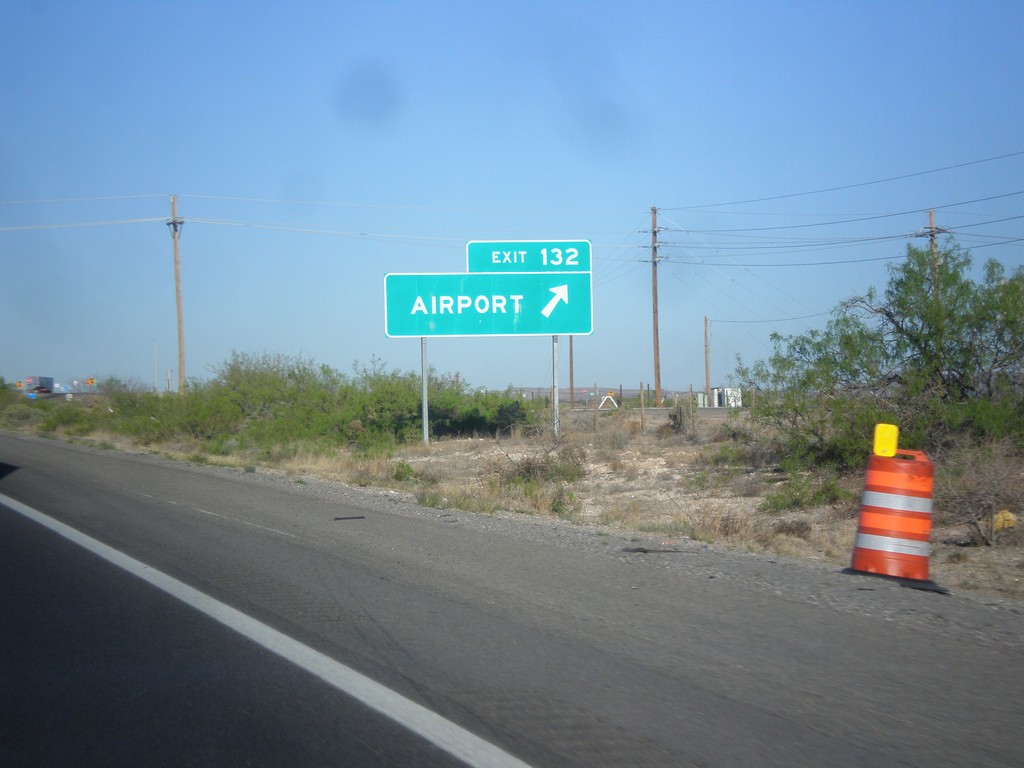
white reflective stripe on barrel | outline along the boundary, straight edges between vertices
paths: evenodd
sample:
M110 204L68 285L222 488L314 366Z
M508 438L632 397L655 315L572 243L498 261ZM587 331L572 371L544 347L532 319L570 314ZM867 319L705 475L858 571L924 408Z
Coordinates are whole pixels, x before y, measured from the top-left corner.
M862 506L868 506L899 511L916 512L931 514L933 502L931 497L927 498L894 494L865 490L862 497Z
M868 549L898 554L927 557L930 555L930 544L926 542L907 539L901 539L858 532L856 537L855 548Z

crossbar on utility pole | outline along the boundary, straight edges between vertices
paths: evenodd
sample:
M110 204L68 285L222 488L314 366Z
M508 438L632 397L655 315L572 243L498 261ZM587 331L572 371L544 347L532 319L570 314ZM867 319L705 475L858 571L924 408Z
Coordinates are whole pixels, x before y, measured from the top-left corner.
M171 219L166 222L170 229L173 241L173 248L177 317L178 349L178 388L179 394L184 393L185 389L185 361L183 315L181 283L180 252L179 246L181 229L184 222L177 216L176 195L171 195Z
M940 309L939 277L938 268L938 259L936 237L938 233L948 233L949 230L935 226L934 208L928 211L929 217L929 224L926 230L916 233L915 237L928 237L930 242L930 251L932 290L934 304L937 314Z

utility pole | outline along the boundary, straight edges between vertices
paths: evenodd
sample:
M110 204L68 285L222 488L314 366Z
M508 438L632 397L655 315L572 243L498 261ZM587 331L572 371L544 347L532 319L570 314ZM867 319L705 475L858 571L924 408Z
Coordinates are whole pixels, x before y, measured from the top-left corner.
M947 230L935 227L934 209L929 209L929 225L927 234L930 240L930 249L932 281L933 299L937 314L940 307L938 264L936 234L940 232L946 233Z
M709 320L707 316L704 316L704 352L705 374L705 383L706 407L712 407L711 397L712 393L711 388L710 365Z
M166 222L172 234L176 295L178 346L178 388L179 394L183 394L185 390L185 359L181 279L179 242L181 229L184 222L177 216L176 195L171 195L171 219Z
M940 390L944 389L943 383L944 351L944 321L941 302L936 234L945 233L949 231L935 226L934 209L929 209L929 225L926 231L918 236L928 236L930 243L930 261L934 314L936 359L934 363L937 383Z
M658 264L657 221L657 207L651 206L651 248L652 282L653 337L654 381L655 388L654 407L660 407L662 399L660 368L659 326L658 315L658 280L657 268Z
M929 225L927 229L914 235L917 237L928 237L930 242L931 276L933 299L937 316L941 306L939 287L938 259L936 237L938 233L948 233L948 230L941 228L935 226L934 209L929 209Z
M947 233L948 230L935 226L934 209L929 209L929 225L926 229L915 234L915 237L928 237L930 242L930 255L931 287L933 303L934 326L933 330L934 336L935 359L930 364L934 369L938 390L944 390L943 377L944 355L944 319L940 291L938 255L936 237L938 233Z

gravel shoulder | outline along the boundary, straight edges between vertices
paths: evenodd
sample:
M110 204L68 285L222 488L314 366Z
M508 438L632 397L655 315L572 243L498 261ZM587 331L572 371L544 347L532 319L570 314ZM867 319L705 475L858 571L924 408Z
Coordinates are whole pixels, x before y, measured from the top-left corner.
M738 589L767 602L781 600L819 606L823 609L983 645L1024 649L1024 601L989 589L953 589L947 594L914 587L927 586L847 571L845 565L818 558L787 555L677 537L669 537L591 523L506 511L489 514L419 506L412 492L397 489L358 487L310 476L297 476L278 470L258 469L254 472L206 465L186 465L188 471L232 475L242 482L258 484L376 514L397 515L430 522L455 534L462 528L494 538L502 547L512 546L558 558L560 552L615 561L624 565L641 591L644 584L676 583L683 589L697 589L704 581L715 589ZM1018 550L1002 552L1010 566L1022 556ZM941 587L944 568L937 568L931 575ZM147 456L145 460L166 461L161 457Z
M251 483L381 514L413 517L452 530L469 529L501 541L502 546L521 547L557 558L560 552L619 561L642 583L678 582L680 588L693 589L700 583L744 591L767 600L795 601L849 614L987 644L1020 648L1024 643L1024 553L1016 547L966 548L954 544L954 532L934 531L930 577L950 594L918 589L901 581L845 572L851 552L856 515L825 508L803 512L818 534L808 537L776 536L766 545L740 537L701 541L671 532L643 530L643 524L700 514L718 519L758 518L762 495L736 495L735 484L696 488L686 477L704 471L690 446L678 452L646 450L641 444L626 451L589 451L587 476L573 487L581 512L570 519L503 509L487 514L442 506L420 506L411 487L356 486L312 471L256 466L241 468L174 460L184 471L225 475ZM507 461L510 446L487 441L458 441L400 452L393 460L409 463L418 473L430 473L473 491L493 461ZM129 450L138 460L168 462L173 460L145 450ZM607 509L630 509L630 515L604 515ZM79 450L100 450L86 445L74 445Z

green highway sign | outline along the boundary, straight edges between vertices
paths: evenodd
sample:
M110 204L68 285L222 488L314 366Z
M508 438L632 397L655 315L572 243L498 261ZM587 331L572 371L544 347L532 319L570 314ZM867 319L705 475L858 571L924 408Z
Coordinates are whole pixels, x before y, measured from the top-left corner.
M591 242L586 240L548 241L471 241L467 243L467 271L471 273L554 272L591 272Z
M385 275L385 332L388 337L558 335L587 335L593 331L591 278L587 248L587 272L435 273L413 274L392 273Z

